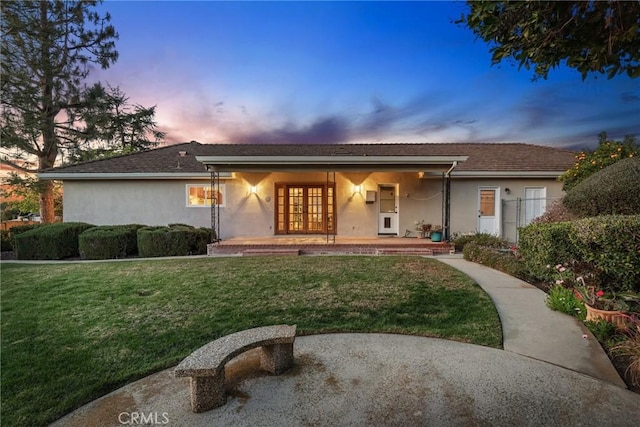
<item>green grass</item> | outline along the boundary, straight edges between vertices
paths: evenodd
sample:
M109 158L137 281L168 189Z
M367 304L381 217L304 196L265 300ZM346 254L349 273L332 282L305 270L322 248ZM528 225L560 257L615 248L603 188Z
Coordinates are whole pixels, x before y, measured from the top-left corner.
M280 323L297 324L299 334L331 332L388 332L440 337L500 348L502 340L499 318L490 298L467 276L435 260L411 257L345 257L273 257L184 259L99 263L37 264L1 264L1 393L3 425L43 426L76 408L127 383L176 364L195 349L220 336L251 327Z

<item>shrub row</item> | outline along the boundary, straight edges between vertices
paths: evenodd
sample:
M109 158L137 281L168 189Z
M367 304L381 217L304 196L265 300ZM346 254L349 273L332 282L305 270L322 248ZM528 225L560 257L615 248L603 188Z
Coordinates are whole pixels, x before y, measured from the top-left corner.
M7 242L2 241L2 247L11 245L15 251L17 259L26 260L51 259L52 260L79 257L83 259L112 259L138 255L145 257L170 256L178 256L196 254L206 254L206 248L211 239L211 230L204 228L197 228L184 224L171 224L165 227L146 227L138 224L110 226L96 226L84 223L57 223L53 224L42 224L14 227ZM7 236L3 233L3 239Z
M539 280L552 281L556 272L552 267L558 264L579 264L594 276L595 284L606 290L614 292L625 291L640 292L640 215L607 215L581 219L576 221L544 224L532 224L520 230L519 248L527 273L532 277Z
M69 223L55 223L39 225L26 231L23 229L19 230L12 229L14 236L14 248L17 258L23 260L55 260L79 256L79 235L94 225L78 222L71 222Z
M116 259L138 254L137 237L137 230L145 226L134 224L129 225L105 226L94 227L83 232L79 237L79 252L82 259Z
M13 251L13 239L12 234L10 230L0 230L0 245L1 251Z
M141 228L137 233L137 241L140 257L182 256L187 255L206 254L206 249L207 245L211 240L211 230L204 228L195 228L191 226L183 224L170 224L169 226L163 227L149 227Z
M496 247L485 246L476 242L469 242L464 246L463 255L466 260L479 263L506 273L512 276L520 278L524 280L528 278L522 262L515 256L513 252L507 249L503 249Z
M510 246L506 240L491 234L485 233L476 233L474 234L464 234L453 237L452 242L454 243L456 251L463 251L465 246L469 243L473 242L480 246L484 246L496 248L507 248Z

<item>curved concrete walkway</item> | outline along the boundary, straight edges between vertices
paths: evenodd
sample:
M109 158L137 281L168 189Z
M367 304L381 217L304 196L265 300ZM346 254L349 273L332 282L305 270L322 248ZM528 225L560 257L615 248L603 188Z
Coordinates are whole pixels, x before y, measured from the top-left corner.
M263 426L354 425L452 425L594 425L635 426L640 418L640 395L627 390L601 348L588 331L576 319L549 310L544 304L544 293L533 286L496 271L455 257L437 257L470 275L488 292L497 307L504 329L504 351L485 347L438 339L390 334L337 334L296 337L294 369L284 375L272 377L260 372L258 349L247 352L229 363L226 370L229 398L226 406L201 414L190 412L188 378L174 378L172 368L126 386L77 410L52 425L57 426L115 426L141 424L143 420L150 424L193 427L239 425Z
M626 387L601 346L582 322L571 316L551 310L545 304L546 295L543 291L528 283L501 272L476 263L467 261L458 256L445 256L436 258L472 277L484 289L494 302L501 320L503 331L503 346L505 350L557 365L607 381L622 387Z

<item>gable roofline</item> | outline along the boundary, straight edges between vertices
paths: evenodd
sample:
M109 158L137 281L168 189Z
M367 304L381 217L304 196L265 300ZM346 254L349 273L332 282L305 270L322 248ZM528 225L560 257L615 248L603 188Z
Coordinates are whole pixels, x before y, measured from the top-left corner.
M174 180L197 179L211 179L211 174L205 171L204 173L51 173L43 172L38 175L40 179L49 180L127 180L131 179L136 180ZM229 172L224 172L220 174L220 179L229 179L233 177L233 174Z

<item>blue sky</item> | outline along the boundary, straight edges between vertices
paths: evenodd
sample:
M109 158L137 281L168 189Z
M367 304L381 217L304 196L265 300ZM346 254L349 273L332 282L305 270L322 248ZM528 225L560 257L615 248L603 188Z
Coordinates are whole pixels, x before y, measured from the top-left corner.
M112 22L120 35L117 45L119 61L107 70L95 70L91 77L120 86L133 102L147 106L156 105L158 126L167 132L167 142L295 143L404 142L521 142L577 148L596 144L598 132L605 131L615 139L631 133L640 136L640 82L623 75L609 81L603 75L582 80L578 72L564 68L551 71L549 79L532 82L532 73L506 62L492 67L488 46L469 31L452 23L465 9L465 2L275 2L107 1L99 8L112 14Z

